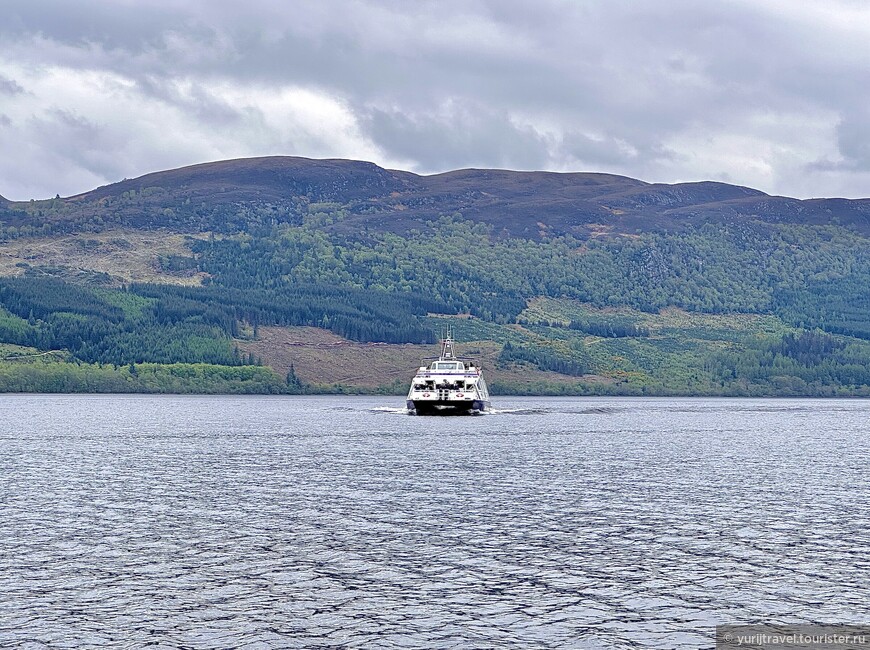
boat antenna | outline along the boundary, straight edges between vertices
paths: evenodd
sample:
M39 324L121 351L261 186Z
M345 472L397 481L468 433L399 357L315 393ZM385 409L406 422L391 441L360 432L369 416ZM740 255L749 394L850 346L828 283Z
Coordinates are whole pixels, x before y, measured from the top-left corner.
M441 359L454 359L455 357L453 347L453 336L451 326L448 324L446 328L446 334L442 340Z

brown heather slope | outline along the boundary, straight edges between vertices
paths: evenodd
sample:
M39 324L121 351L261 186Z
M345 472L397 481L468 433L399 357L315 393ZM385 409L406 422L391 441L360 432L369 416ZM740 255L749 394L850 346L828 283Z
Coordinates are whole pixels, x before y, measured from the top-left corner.
M426 176L386 169L367 162L336 159L324 160L279 156L206 163L125 180L65 199L5 204L0 213L0 222L17 227L24 224L98 221L104 224L116 223L139 228L169 227L185 232L203 231L245 213L272 214L305 214L312 203L331 203L345 208L350 216L330 228L353 237L366 230L404 232L411 228L425 228L425 221L456 213L492 226L494 232L504 237L538 238L544 234L574 233L582 237L605 227L615 234L654 230L676 230L708 222L728 224L748 219L776 222L818 224L836 221L870 234L870 200L822 199L801 200L767 195L749 188L716 182L652 184L618 175L595 173L524 172L503 170L467 169Z
M336 384L370 389L392 384L396 381L408 383L424 357L431 357L439 353L436 345L365 343L350 341L325 330L312 327L259 327L257 340L236 340L240 351L262 357L263 363L285 376L292 364L298 377L305 383L328 385ZM496 360L502 346L490 340L457 344L458 353L470 356L481 364L488 382L502 381L520 384L527 382L545 381L576 383L578 378L551 372L544 372L532 367L496 368ZM605 377L583 377L584 381L608 382Z
M215 203L229 203L262 200L278 201L293 196L307 196L320 201L337 200L348 201L379 197L407 188L402 176L415 177L411 174L386 170L371 163L358 161L273 156L269 157L238 159L206 163L170 170L151 173L134 179L128 179L71 197L67 201L79 204L87 204L114 197L125 192L161 188L174 195L195 200L205 199Z

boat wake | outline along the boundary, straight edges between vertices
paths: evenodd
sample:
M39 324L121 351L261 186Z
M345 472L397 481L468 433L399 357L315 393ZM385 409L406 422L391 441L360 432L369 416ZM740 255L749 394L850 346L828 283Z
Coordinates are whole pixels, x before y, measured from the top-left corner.
M485 414L490 415L543 415L552 412L552 409L540 408L527 408L505 409L497 409L493 408Z
M382 413L396 415L408 415L412 413L409 409L402 407L403 408L387 407L375 407L370 409L370 412Z
M554 408L536 407L538 408L492 409L483 414L490 415L512 415L527 416L557 414L598 415L603 415L615 413L624 409L605 407L594 407L577 409L563 408Z
M534 408L507 408L501 409L493 408L483 412L474 411L454 415L497 416L535 416L557 414L600 415L605 415L615 413L625 409L606 407L594 407L578 409L554 408L532 407ZM368 412L394 415L414 415L415 411L404 408L382 406L370 408Z

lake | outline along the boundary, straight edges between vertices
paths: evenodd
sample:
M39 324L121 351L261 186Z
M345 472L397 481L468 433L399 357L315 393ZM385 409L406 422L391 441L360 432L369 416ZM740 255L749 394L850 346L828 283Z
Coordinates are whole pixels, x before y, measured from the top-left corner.
M402 397L244 397L5 395L0 404L0 647L367 648L712 648L714 625L729 623L867 623L870 617L870 401L592 398L494 398L494 414L442 418L406 416Z

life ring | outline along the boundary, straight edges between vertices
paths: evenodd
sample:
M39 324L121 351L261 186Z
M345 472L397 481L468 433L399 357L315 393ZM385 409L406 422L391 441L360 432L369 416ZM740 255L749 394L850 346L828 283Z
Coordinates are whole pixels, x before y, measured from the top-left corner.
M428 392L423 394L423 397L428 397L431 395Z
M464 396L464 394L462 393L457 393L456 397L459 398L463 398Z

